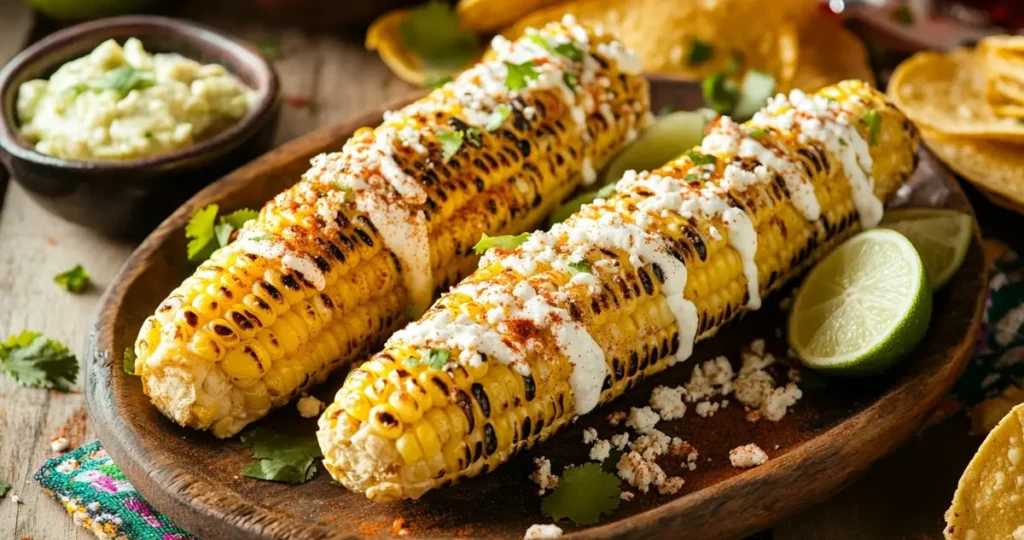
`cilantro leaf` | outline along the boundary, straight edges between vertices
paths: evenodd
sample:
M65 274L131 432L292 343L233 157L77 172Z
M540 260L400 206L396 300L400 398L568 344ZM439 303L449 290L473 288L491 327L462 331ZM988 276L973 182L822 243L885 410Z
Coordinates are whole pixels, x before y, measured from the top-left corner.
M463 131L465 141L475 147L479 148L482 143L480 130L474 127L469 127Z
M711 165L715 165L717 162L717 158L712 155L702 153L695 150L690 150L685 154L696 166Z
M55 283L67 291L74 293L81 293L89 285L90 275L84 271L83 265L79 264L73 268L57 275L53 278Z
M717 72L703 79L702 84L702 90L704 98L708 105L717 112L725 114L732 110L738 99L738 89L736 85L733 81L728 80L725 72Z
M529 81L537 79L540 73L536 68L536 64L531 60L520 64L516 64L505 61L504 63L507 68L506 87L510 90L519 90L526 87Z
M257 210L243 208L221 217L219 221L230 225L236 229L240 229L247 222L257 218L259 213Z
M584 260L569 262L568 266L572 275L583 273L591 273L591 267L588 261Z
M481 255L492 248L507 249L513 249L527 240L532 235L529 233L523 233L515 236L509 235L492 237L483 232L480 240L474 247L475 254Z
M579 525L592 525L598 523L602 515L609 515L618 508L620 501L620 481L615 474L603 471L599 463L591 462L564 471L557 488L542 500L541 511L556 521L567 518Z
M437 69L454 69L461 68L474 59L479 49L479 41L477 35L463 27L461 22L448 3L440 0L432 0L413 9L407 18L399 24L399 35L403 44L415 53L426 67Z
M877 110L871 109L864 112L859 120L869 128L869 144L872 146L876 145L878 141L878 136L881 126L881 117Z
M695 184L700 182L700 176L695 173L689 173L684 176L685 181L690 184Z
M198 263L208 258L215 248L213 242L215 238L214 224L219 207L215 204L211 204L195 212L185 227L185 234L189 241L187 247L187 257L191 262Z
M128 347L123 351L122 365L124 373L131 375L135 375L135 364L137 356L133 348Z
M10 483L5 480L0 479L0 499L5 497L12 487Z
M431 73L426 76L425 81L425 86L432 88L440 88L449 82L453 81L454 79L451 75L445 74Z
M155 85L155 80L154 75L130 66L121 66L109 72L103 78L90 82L89 88L95 91L113 91L123 96L133 90L147 88Z
M316 473L315 460L322 455L316 437L304 436L292 436L273 432L265 428L256 427L248 431L241 436L242 445L250 449L253 458L259 460L248 463L243 470L244 475L251 478L290 483L303 483L313 478Z
M579 62L583 60L583 51L574 43L568 42L553 46L540 34L535 33L528 36L530 40L553 54L566 58L575 62Z
M714 53L714 47L712 44L703 42L695 39L691 43L689 54L687 61L687 66L695 66L700 65L710 60Z
M567 86L571 89L575 89L578 85L578 77L572 72L567 71L563 73L563 80Z
M512 112L511 106L504 104L499 104L489 116L484 129L489 132L495 131L501 127Z
M768 133L765 129L761 128L755 128L749 132L749 136L753 138L759 138L764 136Z
M443 349L431 349L423 359L424 363L430 367L430 368L439 370L447 363L451 355L450 351Z
M76 381L78 370L78 360L64 345L46 338L39 333L25 330L20 335L12 336L5 342L0 345L0 368L8 373L15 381L24 386L51 389L67 393L70 389L70 385Z
M434 131L441 144L443 160L446 164L450 160L461 147L464 140L464 133L460 131L449 132L440 130Z

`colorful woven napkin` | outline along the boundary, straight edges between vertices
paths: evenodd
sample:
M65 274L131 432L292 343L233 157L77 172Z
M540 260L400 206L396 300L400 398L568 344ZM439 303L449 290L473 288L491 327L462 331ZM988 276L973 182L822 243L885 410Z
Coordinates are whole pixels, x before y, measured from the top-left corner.
M965 408L970 409L973 431L985 432L1014 405L1024 400L1024 261L1002 244L986 241L986 250L994 263L989 285L990 289L976 355L958 383L945 408L937 417L946 418ZM34 477L52 497L63 504L76 523L92 531L101 539L182 540L197 538L177 527L165 516L155 511L128 482L121 472L97 441L64 455L49 460Z
M35 474L35 478L49 495L63 505L76 524L90 530L100 539L160 540L191 540L196 538L173 524L167 517L154 510L139 494L101 446L98 440L50 460Z

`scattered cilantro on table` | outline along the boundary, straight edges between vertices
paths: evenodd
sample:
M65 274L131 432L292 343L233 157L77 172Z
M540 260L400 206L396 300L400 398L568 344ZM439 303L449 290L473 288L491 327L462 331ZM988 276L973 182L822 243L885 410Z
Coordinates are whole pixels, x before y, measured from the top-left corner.
M12 486L10 483L5 480L0 479L0 499L4 498L10 490Z
M601 464L591 462L564 471L556 489L542 500L541 509L543 513L556 521L568 518L578 525L592 525L598 523L602 515L609 515L619 507L621 490L619 477L603 470Z
M493 237L483 233L478 243L474 247L475 254L482 255L491 248L508 249L513 249L524 242L530 237L531 233L523 233L519 235L506 235Z
M403 44L416 54L424 65L429 68L454 70L463 67L477 56L480 44L477 34L463 27L457 15L448 3L440 0L432 0L413 9L409 15L399 26L399 35Z
M89 285L90 275L86 273L82 265L78 264L73 268L57 275L53 279L55 283L67 291L73 293L81 293Z
M211 204L195 212L186 225L185 230L186 236L189 240L187 247L187 255L190 262L200 263L206 260L217 248L226 246L230 241L232 233L240 228L247 222L257 217L258 211L250 209L241 209L222 216L218 220L219 205Z
M248 478L297 484L311 480L316 474L315 461L322 456L315 436L298 436L275 433L265 428L257 427L241 434L242 445L250 449L253 458L257 460L246 465L242 473Z
M78 371L78 362L75 356L63 345L47 338L36 332L25 331L18 335L12 336L0 345L0 370L4 371L17 382L24 386L58 390L67 393L76 380Z

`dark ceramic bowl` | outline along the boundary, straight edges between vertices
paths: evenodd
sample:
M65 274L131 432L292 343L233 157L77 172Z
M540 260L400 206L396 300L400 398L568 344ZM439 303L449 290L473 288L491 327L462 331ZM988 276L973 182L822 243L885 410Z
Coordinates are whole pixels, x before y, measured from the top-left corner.
M148 16L126 16L99 20L71 27L53 34L27 48L0 70L0 158L11 174L42 206L68 220L112 236L141 237L201 187L267 150L272 142L281 104L278 78L269 60L255 48L209 28L168 18ZM122 42L129 37L138 37L151 52L176 52L201 62L221 64L257 93L249 114L216 136L191 146L157 156L121 161L67 160L36 152L31 143L20 136L15 109L18 88L24 81L47 77L65 62L85 55L103 41L112 38Z

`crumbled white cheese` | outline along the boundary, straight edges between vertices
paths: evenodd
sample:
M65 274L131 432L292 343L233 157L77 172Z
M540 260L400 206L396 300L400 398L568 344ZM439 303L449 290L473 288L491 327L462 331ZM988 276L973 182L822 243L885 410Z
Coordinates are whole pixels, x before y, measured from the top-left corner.
M23 504L21 499L19 495L15 494L13 494L10 499L14 504Z
M631 501L635 498L633 497L635 496L633 492L627 490L623 490L620 494L620 499L624 501Z
M311 396L304 396L297 401L296 405L301 417L306 418L313 418L318 416L323 409L324 403L315 397Z
M750 443L730 450L729 455L731 466L738 468L749 468L761 465L768 460L768 455L756 444Z
M702 401L695 406L695 412L700 416L705 418L712 416L719 410L720 406L720 402Z
M57 437L50 441L50 447L52 452L61 453L65 452L69 449L70 445L69 440L65 437Z
M543 495L546 491L555 489L558 485L559 477L551 473L551 462L547 458L543 457L533 459L536 467L535 472L530 475L530 479L536 483L540 488L538 494Z
M529 527L524 536L524 540L536 540L558 538L562 536L563 532L561 528L553 524L534 524Z
M670 477L657 486L659 494L664 495L674 495L681 489L685 482L684 478L678 477Z
M618 450L623 450L629 442L629 436L628 432L624 432L624 433L613 435L610 440L611 444Z
M776 362L774 356L765 353L763 340L757 340L751 344L751 352L743 354L743 364L734 385L736 398L752 411L747 416L748 421L757 421L762 418L775 422L780 421L788 411L802 396L802 392L794 381L782 386L776 387L774 378L764 369Z
M591 450L589 456L592 461L603 461L609 457L611 448L611 443L607 440L597 440Z
M665 481L666 476L663 470L652 460L648 460L636 451L630 451L622 456L617 464L617 469L619 477L643 493L647 493L652 485L658 486Z
M695 366L685 387L685 396L688 401L693 402L717 395L729 395L733 390L733 381L734 373L731 365L726 357L720 356Z
M618 426L621 422L627 418L627 414L623 411L616 411L611 413L607 416L607 420L611 426Z
M671 388L663 386L658 386L652 392L650 400L650 405L652 409L658 413L662 420L673 420L683 417L686 410L686 406L682 399L686 389L682 387Z
M598 439L598 434L595 428L588 428L583 431L583 444L590 444Z
M641 408L631 408L629 415L626 421L626 426L634 429L639 433L648 433L659 421L661 417L648 406Z

